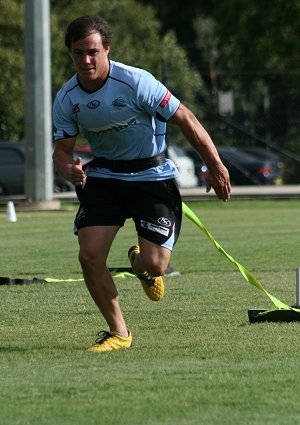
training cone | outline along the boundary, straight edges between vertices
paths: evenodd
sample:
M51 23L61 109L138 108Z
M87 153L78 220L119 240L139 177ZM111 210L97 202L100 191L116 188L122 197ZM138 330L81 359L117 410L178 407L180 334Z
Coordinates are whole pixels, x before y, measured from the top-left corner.
M9 201L7 205L7 209L6 216L7 221L12 222L16 222L17 220L16 213L14 205L15 204L11 201Z

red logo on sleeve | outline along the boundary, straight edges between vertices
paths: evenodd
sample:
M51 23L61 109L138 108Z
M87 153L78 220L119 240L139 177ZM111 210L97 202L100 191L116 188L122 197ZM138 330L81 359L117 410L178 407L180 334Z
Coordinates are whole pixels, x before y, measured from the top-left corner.
M80 111L80 109L79 104L74 104L72 108L72 112L75 113L81 112Z
M171 93L167 88L167 91L163 99L160 103L159 106L162 108L164 108L167 104L169 101L171 97Z

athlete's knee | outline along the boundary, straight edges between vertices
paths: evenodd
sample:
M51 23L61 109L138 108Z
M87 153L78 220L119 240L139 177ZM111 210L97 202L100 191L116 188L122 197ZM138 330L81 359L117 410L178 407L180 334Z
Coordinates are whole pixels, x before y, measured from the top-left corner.
M78 259L83 270L96 269L94 268L106 267L106 263L104 258L101 258L98 253L93 252L86 250L80 249L78 257Z
M90 255L86 252L82 250L79 251L78 259L83 270L84 270L91 266L95 261L92 257L91 255Z

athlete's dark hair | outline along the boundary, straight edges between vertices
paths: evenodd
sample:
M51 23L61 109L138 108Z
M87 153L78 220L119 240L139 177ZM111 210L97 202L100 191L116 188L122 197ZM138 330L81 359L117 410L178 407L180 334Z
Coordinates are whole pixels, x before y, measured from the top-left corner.
M70 23L67 29L65 36L65 45L70 51L72 42L80 40L84 38L93 33L98 32L101 36L103 45L105 48L109 46L111 41L112 35L112 31L110 25L100 16L81 16Z

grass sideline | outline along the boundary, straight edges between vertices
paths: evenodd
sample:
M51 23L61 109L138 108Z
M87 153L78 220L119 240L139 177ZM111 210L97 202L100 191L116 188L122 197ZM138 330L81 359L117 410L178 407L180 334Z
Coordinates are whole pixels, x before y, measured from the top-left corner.
M84 350L92 343L96 333L105 326L82 282L72 282L18 286L0 286L1 320L0 347L0 423L4 425L79 425L84 424L127 425L222 425L263 423L267 425L296 424L300 419L298 368L300 343L299 324L248 324L247 309L270 307L270 301L265 295L247 283L238 271L189 220L184 219L181 236L172 256L172 265L181 272L181 276L166 278L166 296L158 303L153 303L146 298L136 279L117 279L123 311L134 338L134 347L127 351L97 354ZM233 201L227 204L215 201L188 203L223 248L255 275L269 292L288 304L295 301L295 268L300 266L299 251L300 201L262 201ZM1 276L28 278L82 278L77 258L77 242L72 233L74 211L17 213L18 223L7 223L4 213L0 213ZM127 248L135 242L134 226L129 221L115 240L109 261L109 266L128 265L126 256Z

